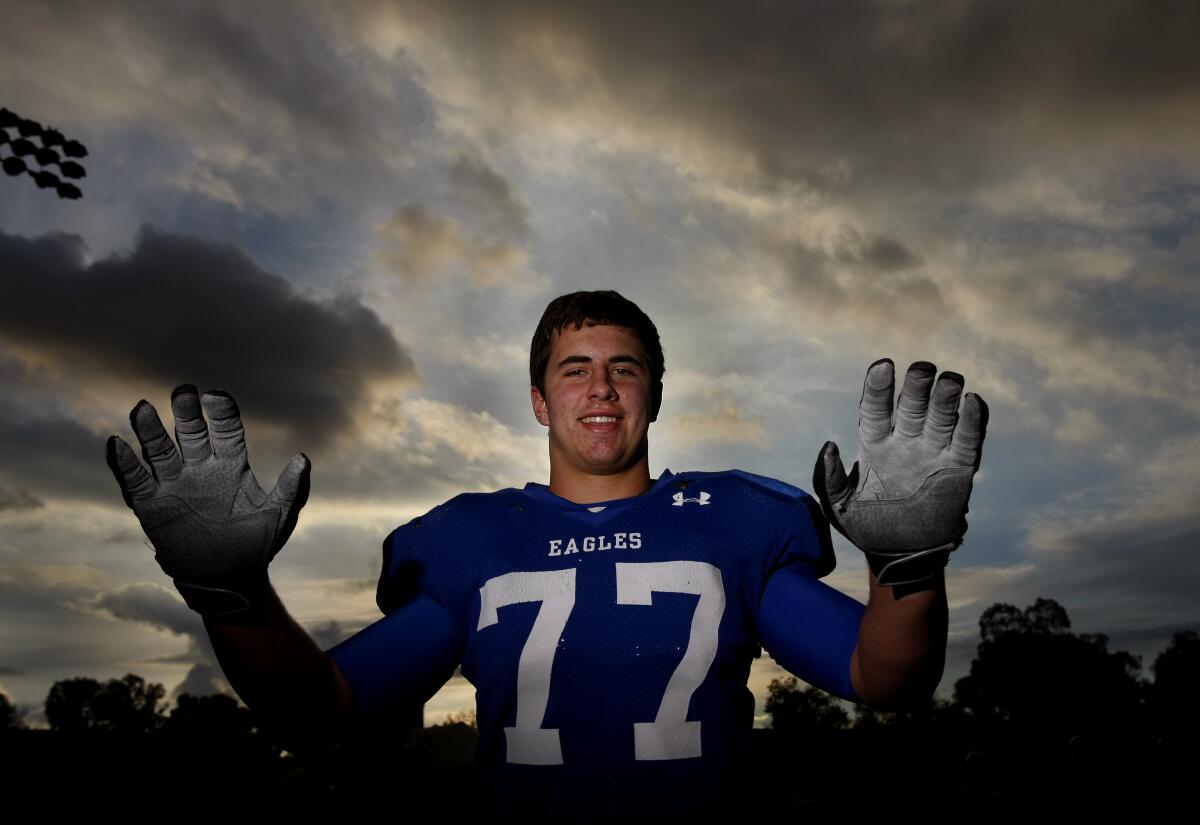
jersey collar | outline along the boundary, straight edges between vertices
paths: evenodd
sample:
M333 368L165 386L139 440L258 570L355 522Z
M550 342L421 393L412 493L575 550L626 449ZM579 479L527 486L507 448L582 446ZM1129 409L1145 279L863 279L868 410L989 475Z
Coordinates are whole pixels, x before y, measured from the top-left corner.
M552 507L559 510L587 515L594 514L605 518L628 507L651 497L669 484L673 476L669 469L664 469L658 480L648 489L640 495L606 501L587 503L576 503L552 493L547 485L530 482L526 484L522 492L535 501Z

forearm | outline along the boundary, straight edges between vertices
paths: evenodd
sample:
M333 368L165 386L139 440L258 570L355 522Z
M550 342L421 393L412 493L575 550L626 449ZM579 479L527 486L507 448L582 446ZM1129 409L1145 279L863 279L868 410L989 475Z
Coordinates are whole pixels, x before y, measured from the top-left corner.
M911 587L891 587L879 585L873 572L869 570L870 596L859 630L858 642L851 660L851 682L857 694L865 704L887 708L896 708L927 700L940 682L944 668L947 638L948 614L944 577L941 572L920 590Z
M354 706L349 687L332 661L287 612L269 582L256 600L257 613L252 619L228 620L205 618L205 624L218 661L230 684L242 699L289 747L310 745L331 740L353 715Z

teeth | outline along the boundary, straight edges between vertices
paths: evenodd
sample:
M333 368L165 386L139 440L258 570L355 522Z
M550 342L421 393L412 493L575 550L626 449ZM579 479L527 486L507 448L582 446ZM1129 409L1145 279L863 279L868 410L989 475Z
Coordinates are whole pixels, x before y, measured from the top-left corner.
M599 416L592 417L583 418L583 423L613 423L617 420L615 417Z

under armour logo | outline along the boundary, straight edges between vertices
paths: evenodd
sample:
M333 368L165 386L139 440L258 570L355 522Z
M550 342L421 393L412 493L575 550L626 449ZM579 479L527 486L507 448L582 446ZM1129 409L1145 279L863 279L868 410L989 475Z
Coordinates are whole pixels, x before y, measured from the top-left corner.
M701 505L707 505L711 497L708 492L700 491L699 497L685 498L683 492L678 492L673 495L673 506L683 506L685 502L695 502Z

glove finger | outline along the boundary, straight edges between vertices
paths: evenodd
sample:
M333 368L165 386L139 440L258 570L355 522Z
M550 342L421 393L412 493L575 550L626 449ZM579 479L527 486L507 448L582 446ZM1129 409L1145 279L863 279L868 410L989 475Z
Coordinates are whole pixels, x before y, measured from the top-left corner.
M125 503L136 512L136 504L151 499L157 488L157 484L138 459L131 448L118 436L114 435L109 437L106 444L106 461L121 490Z
M953 435L950 450L956 466L970 466L978 468L981 458L982 444L986 434L986 429L989 413L986 402L975 393L968 393L963 397L962 411Z
M172 407L175 420L175 429L184 463L198 462L209 458L213 455L209 435L208 426L204 418L196 387L192 384L184 384L175 388L172 394Z
M823 504L838 504L851 493L843 463L840 457L840 452L836 443L829 441L821 448L814 471L814 489Z
M142 398L130 413L130 422L142 450L142 455L149 466L155 480L160 481L172 479L178 476L182 468L182 460L175 444L167 433L154 406Z
M916 437L921 435L924 427L930 396L937 370L935 365L926 361L912 363L908 369L901 392L896 404L895 422L894 431L899 435L906 437Z
M277 534L274 550L276 552L285 544L297 524L299 513L309 497L310 486L311 460L303 453L298 453L291 460L281 473L274 488L267 497L265 507L277 506L283 515Z
M939 450L945 449L950 443L958 418L958 406L964 383L963 375L945 370L941 375L934 386L923 432L924 437L931 446Z
M890 359L884 358L875 362L868 368L859 410L859 446L877 443L886 439L891 434L891 419L894 384L894 364Z
M213 452L217 457L235 459L248 464L244 428L237 403L229 393L220 389L210 389L200 399L203 407L208 416Z

